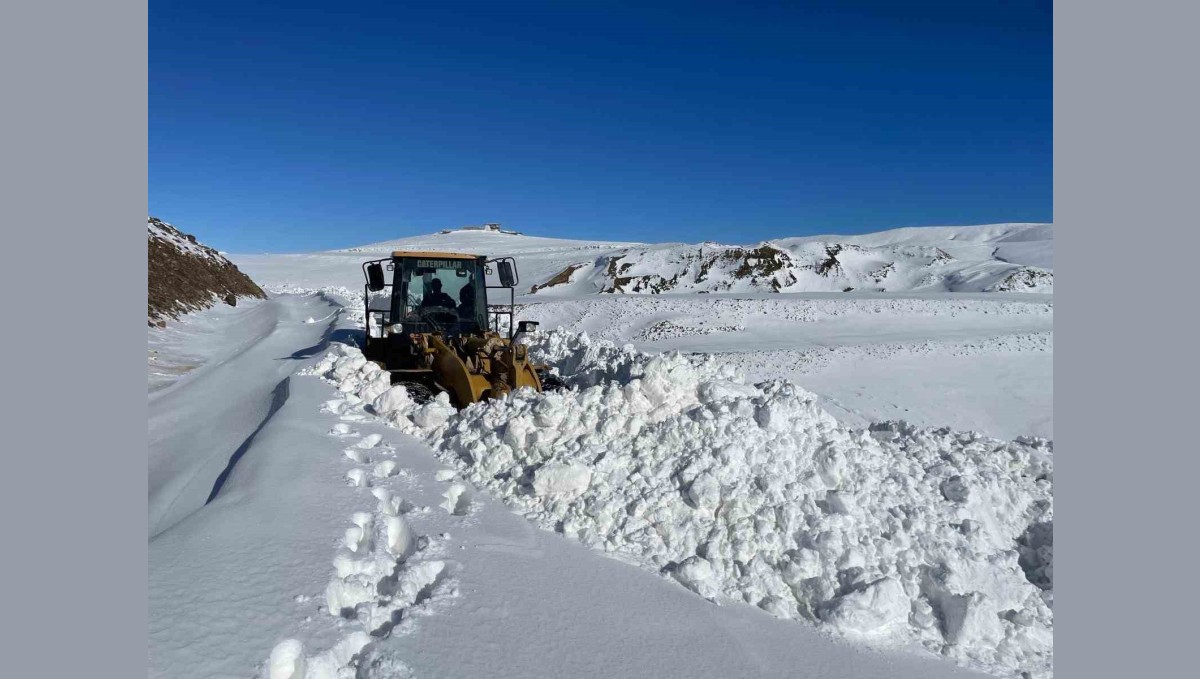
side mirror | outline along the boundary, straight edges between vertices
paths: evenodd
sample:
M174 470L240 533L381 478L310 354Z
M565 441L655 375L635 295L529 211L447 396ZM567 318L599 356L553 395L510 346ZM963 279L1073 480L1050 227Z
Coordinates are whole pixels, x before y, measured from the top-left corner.
M497 263L498 275L501 286L510 288L515 286L517 282L514 269L510 261L499 261Z
M517 334L527 333L536 331L539 324L538 322L530 321L519 321L517 328Z
M385 287L384 280L384 276L382 266L378 263L372 263L367 266L366 271L368 282L368 287L370 291L376 292L381 290Z

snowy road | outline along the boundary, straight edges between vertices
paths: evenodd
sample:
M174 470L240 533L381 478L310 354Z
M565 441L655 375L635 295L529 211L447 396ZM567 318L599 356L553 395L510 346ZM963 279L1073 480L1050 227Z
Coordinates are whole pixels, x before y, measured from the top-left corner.
M302 358L316 352L328 330L332 317L322 324L304 321L328 315L338 307L322 297L281 297L231 310L223 309L193 315L189 323L176 324L169 342L153 335L162 354L174 367L183 364L177 357L190 351L193 360L186 370L176 369L170 378L151 370L148 433L149 444L148 473L149 536L156 536L205 504L232 458L244 452L243 445L286 397L287 380Z

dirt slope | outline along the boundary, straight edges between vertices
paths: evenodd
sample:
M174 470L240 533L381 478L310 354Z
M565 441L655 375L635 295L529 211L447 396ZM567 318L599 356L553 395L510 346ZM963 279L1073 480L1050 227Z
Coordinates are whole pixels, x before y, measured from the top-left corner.
M194 236L183 233L171 225L153 217L148 217L148 324L163 326L168 318L173 319L184 313L210 307L219 302L235 306L239 297L266 298L265 293L232 263L215 250L198 242Z

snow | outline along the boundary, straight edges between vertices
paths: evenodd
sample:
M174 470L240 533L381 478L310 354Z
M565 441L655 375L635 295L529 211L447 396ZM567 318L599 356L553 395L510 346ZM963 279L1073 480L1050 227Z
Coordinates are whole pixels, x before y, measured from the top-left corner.
M532 486L535 494L542 498L553 498L572 499L577 497L589 487L592 475L591 469L586 465L576 464L548 463L539 467L534 474Z
M450 515L465 515L469 508L470 502L470 498L467 486L461 483L454 483L448 487L443 495L444 501L441 505Z
M669 279L698 246L572 241L474 229L392 241L342 252L230 257L272 295L268 301L189 314L167 329L148 329L151 422L150 676L176 677L669 676L794 676L849 677L1050 676L1053 640L1053 458L1052 433L1053 296L996 290L1053 265L1050 225L992 225L780 240L772 244L802 264L841 243L842 276L860 276L892 263L887 279L917 290L841 292L833 278L796 276L810 292L774 292L747 284L704 293L597 295L613 257L649 257ZM457 413L443 396L420 406L348 344L363 320L361 262L405 247L516 256L522 278L518 317L543 323L526 341L569 380L569 390L543 395L522 392ZM566 283L527 292L578 263Z
M272 651L269 662L269 679L303 679L306 667L303 646L298 640L288 639L278 644Z
M885 577L840 597L820 613L822 620L835 627L847 635L863 638L886 637L894 634L906 625L913 605L902 584L897 579Z

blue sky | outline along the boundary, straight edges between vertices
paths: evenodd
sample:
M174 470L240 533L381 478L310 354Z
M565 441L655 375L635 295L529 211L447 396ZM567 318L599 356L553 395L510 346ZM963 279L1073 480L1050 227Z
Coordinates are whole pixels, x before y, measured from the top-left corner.
M488 221L537 235L622 240L755 242L766 238L829 232L858 233L900 226L1048 220L1052 218L1052 59L1050 3L1029 0L958 2L420 3L215 2L150 4L149 212L226 251L293 252L343 247Z

